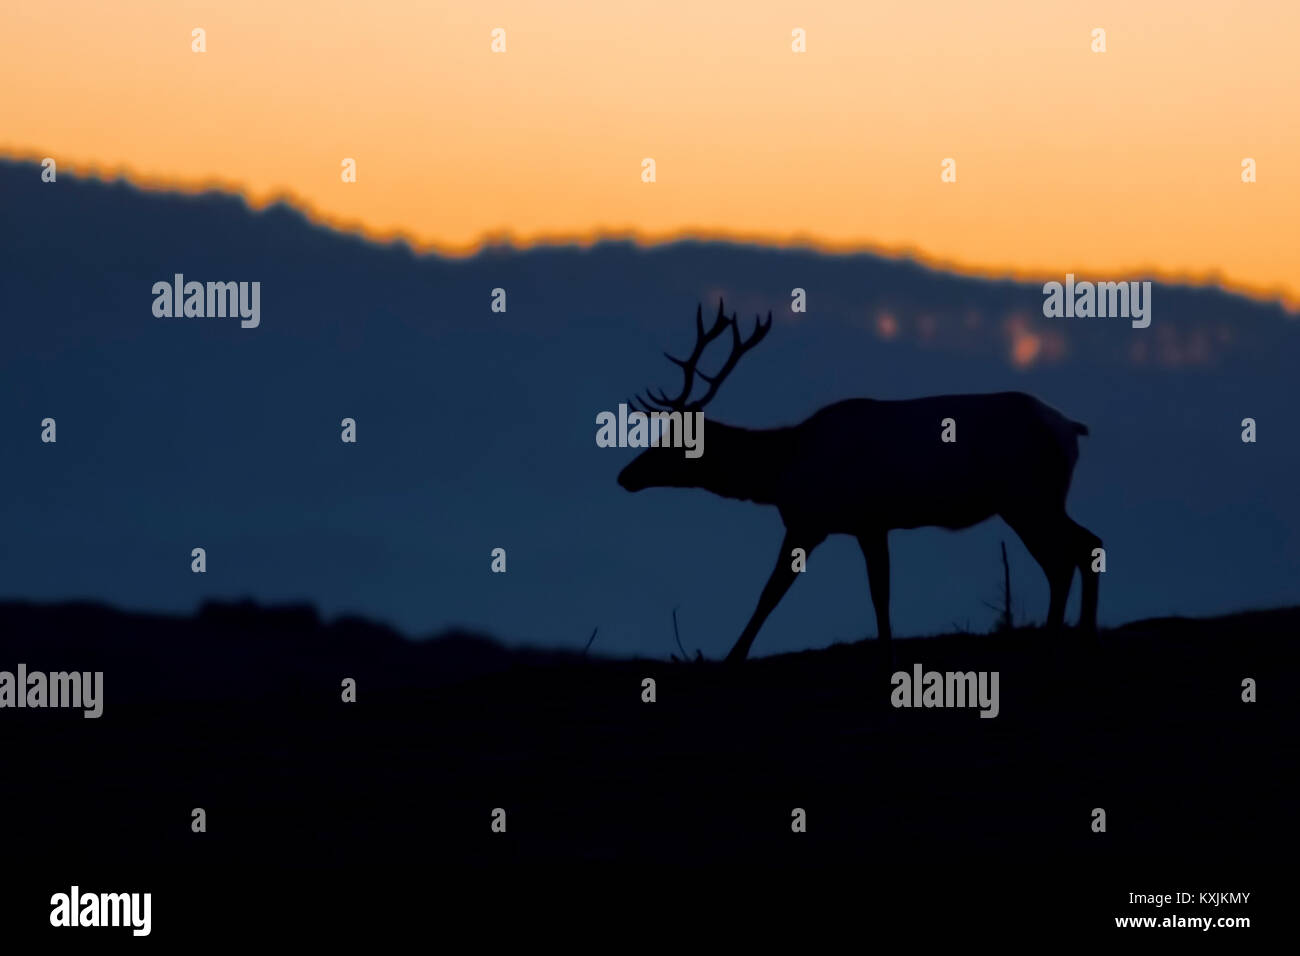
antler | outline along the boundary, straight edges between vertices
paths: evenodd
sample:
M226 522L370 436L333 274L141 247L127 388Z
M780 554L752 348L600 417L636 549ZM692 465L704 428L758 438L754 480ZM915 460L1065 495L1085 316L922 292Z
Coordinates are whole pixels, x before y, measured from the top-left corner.
M721 385L736 366L743 355L757 345L771 328L772 316L770 310L766 324L756 316L755 331L746 339L742 339L737 314L733 313L731 319L725 316L723 301L720 299L717 317L712 327L706 332L702 318L702 306L697 305L696 326L696 344L690 355L684 360L665 353L665 357L683 369L684 383L680 394L674 398L647 390L644 400L639 395L635 401L641 401L641 410L648 412L669 410L684 412L700 411L715 396ZM697 365L708 345L722 335L729 325L733 334L731 354L716 374L710 375L697 369ZM708 384L708 389L698 400L689 401L696 374Z

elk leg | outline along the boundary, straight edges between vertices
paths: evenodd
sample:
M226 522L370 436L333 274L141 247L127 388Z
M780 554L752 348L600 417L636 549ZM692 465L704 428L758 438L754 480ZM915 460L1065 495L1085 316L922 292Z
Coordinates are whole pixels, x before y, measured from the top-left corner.
M1093 550L1103 546L1099 537L1070 519L1069 523L1075 536L1082 587L1082 596L1079 623L1079 628L1086 633L1096 633L1099 592L1099 572L1092 571Z
M1075 536L1067 518L1062 521L1046 521L1032 517L1020 517L1010 518L1004 514L1004 518L1021 539L1031 554L1039 564L1048 580L1050 596L1046 625L1049 630L1062 630L1064 626L1064 614L1075 566L1074 551Z
M858 534L857 539L866 561L869 588L877 624L877 639L874 645L878 658L878 666L884 675L891 674L895 665L889 610L890 584L890 566L886 531ZM887 711L888 691L882 683L875 697L882 709Z
M825 535L816 536L798 535L787 531L775 567L762 591L756 608L742 634L724 660L729 663L737 663L744 660L763 623L785 594L793 583L798 573L793 569L791 551L795 548L803 548L806 556L824 539Z
M878 640L888 643L892 636L889 611L890 587L890 567L887 537L887 531L868 534L858 535L857 539L866 560L869 588L877 623Z

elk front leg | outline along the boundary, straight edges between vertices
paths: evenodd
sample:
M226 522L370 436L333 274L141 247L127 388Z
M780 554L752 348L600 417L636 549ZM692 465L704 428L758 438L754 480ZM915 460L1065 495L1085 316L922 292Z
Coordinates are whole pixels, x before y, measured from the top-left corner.
M791 586L798 572L793 569L794 558L791 553L795 548L803 548L806 557L824 539L825 535L812 536L795 534L787 531L775 566L760 596L758 604L742 634L726 657L727 663L737 663L745 659L754 640L763 623Z

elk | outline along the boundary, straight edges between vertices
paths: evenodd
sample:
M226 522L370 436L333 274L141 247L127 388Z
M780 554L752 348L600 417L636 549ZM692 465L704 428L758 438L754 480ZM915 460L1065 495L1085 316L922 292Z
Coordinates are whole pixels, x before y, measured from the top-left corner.
M791 552L798 547L808 555L831 534L855 535L864 555L879 638L887 649L891 636L889 611L890 567L887 537L890 530L937 526L957 531L998 515L1017 533L1046 576L1050 591L1048 628L1061 630L1074 570L1079 568L1083 587L1079 629L1095 634L1099 581L1090 564L1101 539L1067 516L1065 501L1078 455L1078 438L1089 430L1026 393L1002 392L895 400L849 399L826 406L798 425L752 430L706 419L707 454L693 460L672 447L649 447L622 469L617 482L630 493L653 487L700 488L721 496L777 507L785 527L781 550L753 614L725 660L744 661L762 625L796 579ZM727 318L720 300L717 319L707 331L697 306L695 347L686 359L665 356L683 370L684 384L676 397L650 391L631 403L645 414L700 411L715 395L742 357L766 338L773 321L756 318L753 334L743 339L737 314ZM730 329L731 354L712 376L697 369L707 347ZM954 419L957 441L942 441L944 419ZM691 399L697 376L708 386L700 397Z

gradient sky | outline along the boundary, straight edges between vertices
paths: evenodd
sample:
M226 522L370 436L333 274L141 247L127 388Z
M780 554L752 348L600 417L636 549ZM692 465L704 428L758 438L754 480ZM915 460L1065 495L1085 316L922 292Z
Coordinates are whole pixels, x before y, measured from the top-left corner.
M55 157L64 172L126 172L138 182L188 188L210 183L241 190L256 204L286 194L320 220L455 253L506 233L521 241L630 232L650 241L686 233L902 252L973 271L1060 278L1067 271L1113 277L1149 272L1300 301L1300 124L1295 121L1300 92L1300 5L1197 0L972 4L962 0L900 4L733 2L399 2L72 0L59 4L6 4L0 23L0 153L23 158ZM341 158L358 160L358 183L340 182ZM1240 182L1241 159L1256 158L1259 182ZM192 54L190 30L206 28L208 53ZM940 161L957 159L958 183L940 182ZM807 30L807 54L791 53L792 28ZM640 182L642 157L657 161L658 182ZM489 51L494 26L507 30L507 53ZM1106 29L1107 53L1090 52L1092 28Z

